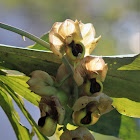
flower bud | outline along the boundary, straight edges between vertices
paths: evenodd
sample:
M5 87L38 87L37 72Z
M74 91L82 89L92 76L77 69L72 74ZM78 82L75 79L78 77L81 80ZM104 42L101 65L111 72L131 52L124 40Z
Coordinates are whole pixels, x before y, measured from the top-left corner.
M37 71L33 71L30 75L31 75L31 77L28 81L27 83L31 86L34 86L36 84L42 86L43 85L47 85L51 86L55 83L54 82L52 78L49 74L45 72L40 70L35 70Z
M55 95L55 94L57 91L57 89L53 87L54 82L52 77L47 73L43 71L37 70L35 72L34 70L31 74L30 73L31 77L27 82L28 86L29 84L29 89L35 93L41 96L50 96Z

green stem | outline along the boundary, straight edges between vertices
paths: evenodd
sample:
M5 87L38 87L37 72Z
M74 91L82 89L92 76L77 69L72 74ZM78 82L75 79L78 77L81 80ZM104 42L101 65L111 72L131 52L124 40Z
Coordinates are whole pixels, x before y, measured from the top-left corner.
M24 36L32 40L45 47L50 50L50 44L36 36L23 30L19 29L15 27L13 27L11 26L0 22L0 28L2 28L16 33L21 34L19 35Z
M62 62L63 62L66 68L69 72L72 77L72 79L74 87L72 97L71 95L70 106L72 107L77 99L78 99L78 86L73 77L73 73L74 73L72 68L71 68L70 64L67 59L66 56L63 56L62 58Z
M62 62L63 62L66 68L69 72L72 76L73 74L73 70L70 65L70 64L67 59L66 56L63 56L62 58Z

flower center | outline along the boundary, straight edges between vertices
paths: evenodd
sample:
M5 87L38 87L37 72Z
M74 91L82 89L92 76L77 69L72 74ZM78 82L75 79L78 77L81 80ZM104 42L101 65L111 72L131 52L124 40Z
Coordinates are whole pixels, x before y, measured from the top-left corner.
M38 125L42 127L44 126L47 115L43 117L41 117L38 121Z
M87 125L85 124L90 124L91 122L91 113L93 112L88 111L86 115L81 121L81 123Z
M101 89L101 87L99 83L97 83L95 78L91 79L90 80L91 84L90 88L90 92L93 94L100 91Z
M75 42L73 41L69 44L69 48L70 46L72 50L72 53L76 58L79 54L80 52L82 55L83 50L83 46L80 44L75 44Z

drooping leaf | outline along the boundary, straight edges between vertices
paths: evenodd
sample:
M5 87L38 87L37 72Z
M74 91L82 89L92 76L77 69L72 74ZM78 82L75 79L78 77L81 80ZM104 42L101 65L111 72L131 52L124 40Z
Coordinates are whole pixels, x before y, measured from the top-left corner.
M140 117L140 112L137 110L140 110L140 95L139 97L140 91L139 93L140 85L140 70L117 70L124 65L126 65L131 63L140 56L139 55L133 56L135 55L129 55L129 57L125 57L119 56L121 57L115 57L115 56L111 58L107 57L104 57L105 62L108 63L108 71L107 76L104 83L104 90L103 92L109 96L115 98L113 104L116 109L122 114L127 115L133 117ZM137 61L137 68L140 66L139 61ZM134 69L136 69L136 62L135 65ZM133 68L133 65L131 65L131 68Z
M25 76L8 76L0 75L0 80L4 82L6 84L17 93L30 102L37 106L38 106L38 102L39 102L41 97L30 91L28 88L29 86L25 83L28 81L29 77Z
M96 132L106 135L111 135L117 137L121 139L128 140L135 140L139 139L140 135L140 127L138 126L137 119L125 116L120 114L115 110L112 111L106 114L101 116L101 117L97 123L89 127L88 128L94 132Z
M136 117L140 118L140 102L136 102L128 99L126 98L113 98L113 105L116 110L122 114L127 116Z
M41 45L37 43L34 44L34 45L27 47L31 49L43 50L50 51L48 49ZM45 33L42 37L41 35L41 39L49 43L49 33Z
M13 106L13 103L11 98L7 93L5 90L0 87L0 105L6 114L14 130L18 140L31 140L31 137L28 129L21 124L19 119L20 119L17 112L15 110Z
M22 112L29 122L35 131L39 139L40 140L47 140L49 139L40 132L36 123L32 117L26 109L23 103L17 94L6 84L1 81L0 82L0 87L6 91L6 92L10 94L10 95L16 103Z

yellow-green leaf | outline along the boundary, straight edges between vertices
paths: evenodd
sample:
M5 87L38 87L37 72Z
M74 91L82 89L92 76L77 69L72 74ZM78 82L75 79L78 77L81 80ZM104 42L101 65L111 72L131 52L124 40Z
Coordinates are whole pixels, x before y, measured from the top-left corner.
M0 105L6 114L14 130L18 140L31 140L31 137L28 129L21 124L19 118L18 114L15 110L13 106L13 103L11 98L7 93L5 90L0 87Z
M24 98L35 105L38 106L38 102L39 102L41 97L34 93L29 90L28 88L29 86L25 83L28 81L29 77L25 76L8 76L0 75L0 80L4 83L6 84L17 93Z

